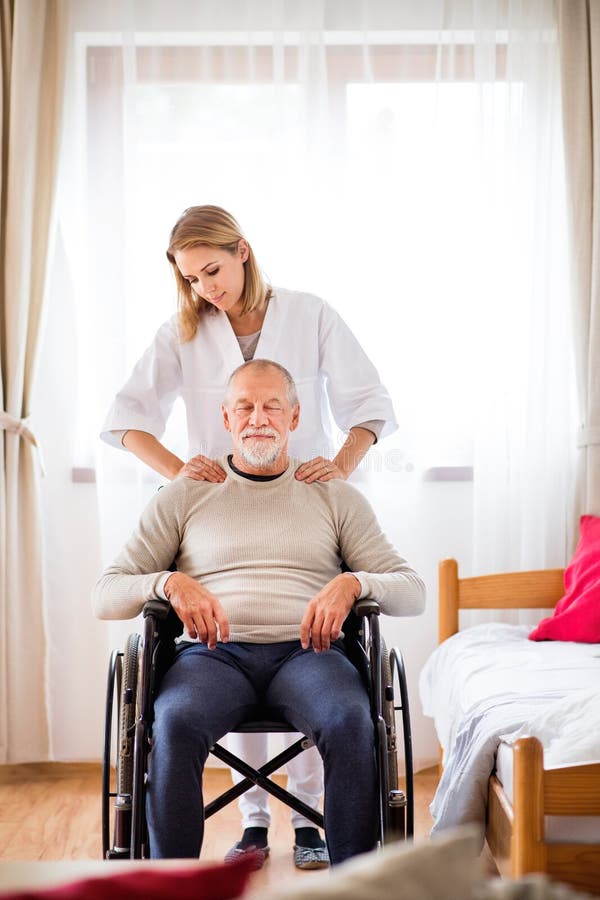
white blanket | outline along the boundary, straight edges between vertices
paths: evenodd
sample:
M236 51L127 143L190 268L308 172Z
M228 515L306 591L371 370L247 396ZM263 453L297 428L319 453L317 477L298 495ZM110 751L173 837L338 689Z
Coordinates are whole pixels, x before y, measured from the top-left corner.
M530 642L527 638L530 627L492 623L473 627L451 637L432 654L422 671L419 684L424 713L433 717L440 742L444 749L444 772L431 807L436 832L458 823L476 822L484 829L488 779L494 768L496 751L501 738L512 740L523 733L536 734L544 745L546 763L553 766L600 761L600 728L591 726L600 714L600 645L560 642Z
M544 769L562 768L567 766L596 763L600 761L600 686L591 689L573 692L564 698L551 704L516 731L501 736L501 740L511 744L521 737L526 735L536 737L541 741L544 749Z

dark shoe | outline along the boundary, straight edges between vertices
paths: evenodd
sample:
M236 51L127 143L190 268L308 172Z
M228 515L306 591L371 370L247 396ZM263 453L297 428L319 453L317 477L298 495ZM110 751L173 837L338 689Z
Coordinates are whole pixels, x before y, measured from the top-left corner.
M328 852L326 847L310 848L294 845L294 863L297 868L302 869L316 869L327 868L330 864Z
M230 862L245 857L252 858L253 862L252 870L256 870L262 868L270 851L270 847L260 847L252 846L243 848L236 844L227 852L224 858L224 862Z

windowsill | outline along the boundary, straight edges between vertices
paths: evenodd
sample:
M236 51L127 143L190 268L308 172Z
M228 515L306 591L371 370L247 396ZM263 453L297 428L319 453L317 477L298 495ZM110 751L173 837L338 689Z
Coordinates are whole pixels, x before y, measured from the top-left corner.
M472 482L474 470L472 466L437 466L428 468L423 471L422 480L426 482ZM71 470L71 479L72 483L83 484L96 484L96 473L94 467L73 467ZM154 476L147 479L150 482L155 480Z
M426 469L423 474L423 481L432 482L473 482L474 469L473 466L438 466Z
M72 483L96 483L96 473L94 467L72 467L71 472L71 479Z

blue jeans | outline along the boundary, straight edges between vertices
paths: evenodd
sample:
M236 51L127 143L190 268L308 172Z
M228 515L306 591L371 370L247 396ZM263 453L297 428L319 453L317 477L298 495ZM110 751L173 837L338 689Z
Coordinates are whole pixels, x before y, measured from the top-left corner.
M212 652L203 644L180 644L174 664L166 673L156 699L147 796L147 817L152 858L199 857L203 836L202 772L211 746L243 720L252 716L258 703L269 706L313 740L323 760L325 776L324 821L330 859L334 864L375 847L377 832L377 796L374 733L367 692L355 667L348 659L341 641L336 641L328 652L303 651L298 641L268 644L220 643Z

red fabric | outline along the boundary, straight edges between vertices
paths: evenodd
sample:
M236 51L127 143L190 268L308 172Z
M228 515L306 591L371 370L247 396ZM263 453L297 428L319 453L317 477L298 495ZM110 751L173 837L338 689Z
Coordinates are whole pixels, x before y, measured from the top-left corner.
M118 873L97 878L91 878L56 887L2 894L2 900L138 900L216 900L228 900L242 896L250 873L253 869L253 859L248 855L230 863L199 867L182 871L146 868L139 871L118 872L118 862L107 863L107 870Z
M532 640L555 640L594 643L600 642L600 518L585 514L580 521L580 539L574 557L565 571L564 579L566 592L556 606L552 616L541 621L528 637Z

